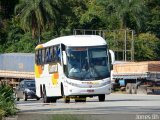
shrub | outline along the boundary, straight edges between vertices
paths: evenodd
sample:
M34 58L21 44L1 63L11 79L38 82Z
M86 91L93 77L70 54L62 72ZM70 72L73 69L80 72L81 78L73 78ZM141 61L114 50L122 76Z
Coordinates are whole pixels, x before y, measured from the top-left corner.
M0 120L2 120L2 118L5 114L5 111L0 109Z
M4 83L3 83L1 84L0 85L0 112L1 116L10 116L15 115L17 110L15 104L15 99L13 95L13 93L14 93L12 88L8 85Z

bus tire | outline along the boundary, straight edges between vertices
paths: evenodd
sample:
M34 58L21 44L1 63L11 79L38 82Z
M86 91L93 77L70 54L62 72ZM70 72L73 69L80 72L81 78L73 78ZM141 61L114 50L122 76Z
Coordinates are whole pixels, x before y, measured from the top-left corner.
M43 93L43 102L45 103L49 103L50 101L46 94L46 91L44 86Z
M43 98L43 94L42 85L40 85L40 97Z
M132 90L131 92L132 86L132 84L131 83L127 83L126 88L126 92L127 94L131 94Z
M49 100L51 101L49 102L56 103L57 99L58 98L53 97Z
M105 94L100 95L98 96L99 102L104 102L105 100Z
M40 100L40 98L38 97L36 97L36 100Z
M65 104L66 103L70 103L70 97L69 96L65 96L64 99Z
M26 93L23 93L23 100L26 101L27 101L27 97Z
M62 98L63 98L65 103L69 103L70 101L70 97L69 96L65 96L64 93L64 88L62 84L61 85L61 92Z

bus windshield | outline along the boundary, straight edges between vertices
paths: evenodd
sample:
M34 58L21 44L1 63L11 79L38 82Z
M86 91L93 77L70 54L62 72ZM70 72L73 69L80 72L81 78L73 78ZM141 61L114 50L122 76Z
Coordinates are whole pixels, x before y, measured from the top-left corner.
M68 65L67 66L67 76L72 79L81 80L96 80L105 78L110 77L109 67L108 62L107 48L106 46L100 47L68 47L67 52Z

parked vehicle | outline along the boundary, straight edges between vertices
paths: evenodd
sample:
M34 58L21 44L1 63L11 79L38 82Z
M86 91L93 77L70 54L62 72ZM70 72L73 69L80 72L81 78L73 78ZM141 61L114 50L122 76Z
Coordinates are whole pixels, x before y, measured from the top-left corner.
M20 82L19 86L16 87L16 89L15 93L17 101L20 101L18 100L23 99L25 101L27 101L27 99L35 99L39 100L40 99L36 94L35 84L35 80L24 80Z
M124 63L124 62L114 64L113 68L113 72L112 77L113 78L112 82L113 82L117 85L113 85L116 87L118 86L121 87L125 87L126 91L126 93L131 94L137 94L135 93L141 94L145 94L158 92L160 89L160 61L147 61L145 62L128 62Z
M0 54L0 82L5 82L7 83L15 89L18 84L19 86L19 82L25 79L34 79L34 64L35 58L33 53L6 53L4 54Z

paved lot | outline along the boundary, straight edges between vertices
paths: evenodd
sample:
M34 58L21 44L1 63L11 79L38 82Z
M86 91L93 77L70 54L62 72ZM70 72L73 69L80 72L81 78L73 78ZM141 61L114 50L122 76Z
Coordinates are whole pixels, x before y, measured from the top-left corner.
M116 120L116 118L121 119L121 116L124 120L124 117L132 119L138 119L142 118L147 120L152 119L156 120L156 119L160 120L160 95L138 95L118 94L112 94L106 96L106 101L104 102L98 102L98 98L96 97L87 99L87 102L83 103L75 103L73 99L69 104L64 103L62 98L56 102L58 103L53 103L45 104L41 102L43 101L30 100L26 102L22 101L17 102L17 106L20 110L19 115L20 113L20 117L23 113L23 116L31 114L36 116L39 115L39 116L44 115L42 116L49 115L53 115L61 114L66 115L70 114L75 115L85 116L92 115L89 117L97 118L95 117L101 116L102 119L107 117L110 118L114 117ZM36 119L37 118L33 119L36 120Z

